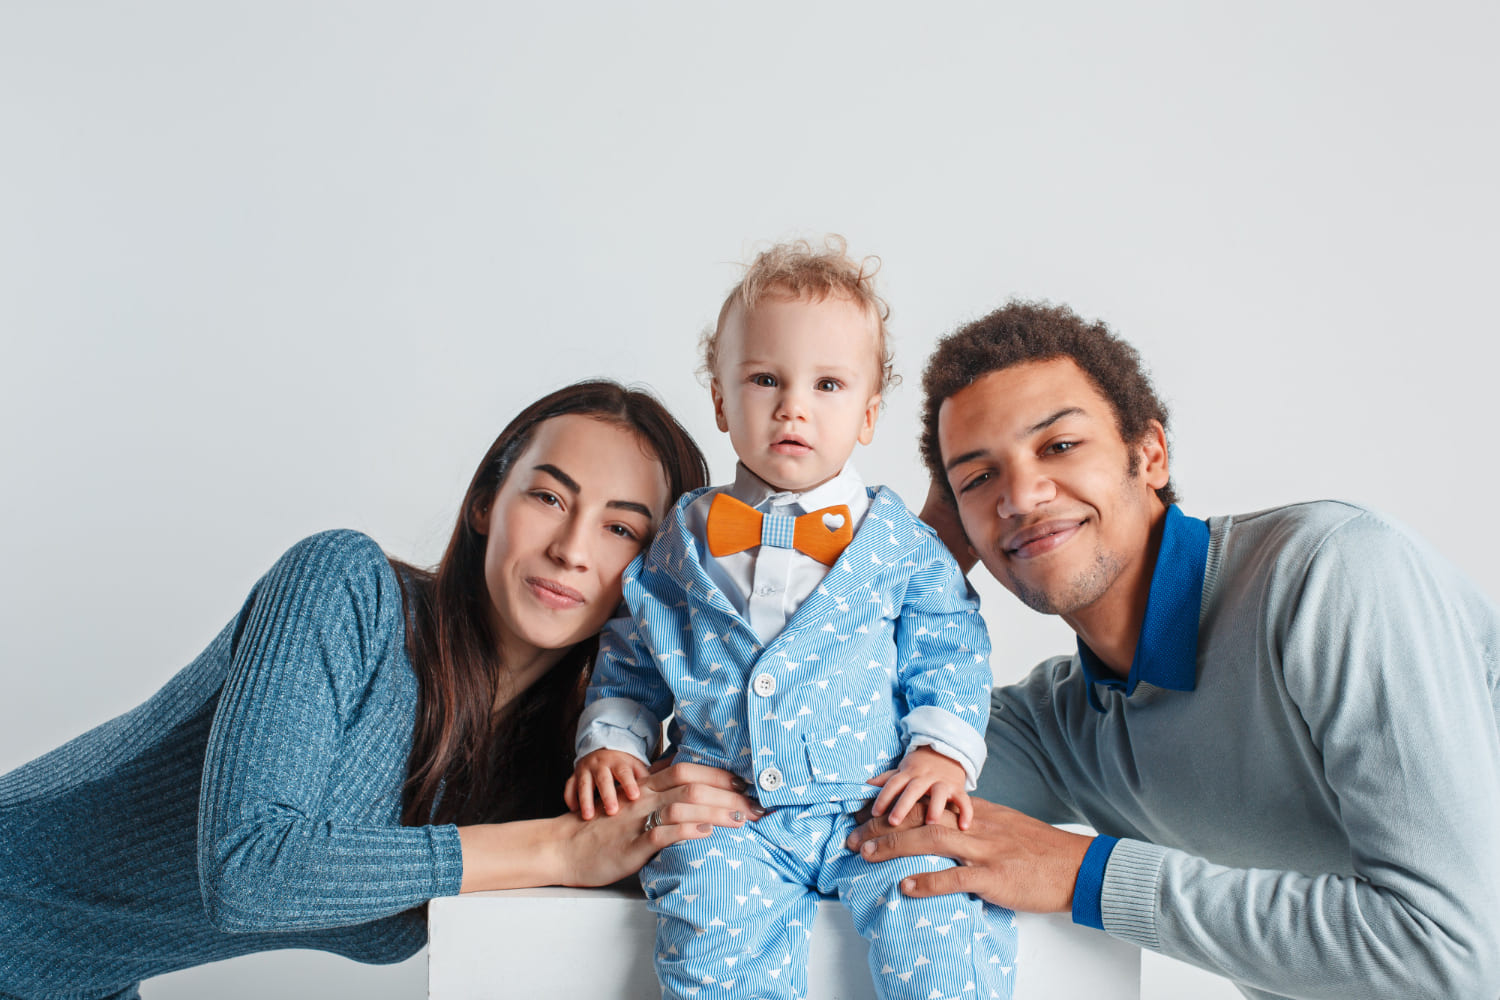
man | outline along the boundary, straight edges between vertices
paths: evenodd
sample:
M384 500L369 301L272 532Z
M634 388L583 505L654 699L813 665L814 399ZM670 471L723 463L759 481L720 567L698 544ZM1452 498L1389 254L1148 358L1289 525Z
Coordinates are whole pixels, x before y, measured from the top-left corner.
M926 852L954 857L968 865L904 881L910 896L969 890L1013 909L1072 912L1075 921L1229 977L1248 997L1500 997L1500 854L1491 843L1500 824L1500 614L1472 585L1413 536L1371 511L1326 501L1200 522L1172 505L1165 414L1132 348L1064 308L1014 302L941 341L925 373L924 454L935 483L924 517L936 523L967 568L976 558L1030 608L1063 617L1079 636L1077 654L1044 661L1022 683L993 691L985 766L973 823L967 833L938 825L896 830L876 819L851 837L871 859ZM1050 825L1083 822L1100 833L1091 839Z

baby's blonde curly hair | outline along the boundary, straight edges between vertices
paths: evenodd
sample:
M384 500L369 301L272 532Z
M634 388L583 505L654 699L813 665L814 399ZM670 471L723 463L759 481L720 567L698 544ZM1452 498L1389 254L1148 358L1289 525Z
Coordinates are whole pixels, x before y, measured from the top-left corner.
M734 306L740 303L747 313L768 296L821 301L831 295L846 296L864 309L876 321L878 382L882 395L901 380L894 372L892 352L889 347L887 324L890 308L874 289L874 278L881 264L878 257L868 256L857 262L847 254L847 240L835 233L825 236L822 249L816 249L805 239L775 245L757 255L740 282L727 294L714 327L704 332L700 341L702 357L699 373L711 380L716 374L720 341L727 317Z

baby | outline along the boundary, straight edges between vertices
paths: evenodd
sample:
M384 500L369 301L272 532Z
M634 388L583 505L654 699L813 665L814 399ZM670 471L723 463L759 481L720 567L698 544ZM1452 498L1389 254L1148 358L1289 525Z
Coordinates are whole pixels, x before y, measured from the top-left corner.
M888 488L867 489L849 462L856 443L870 443L891 373L884 323L887 312L865 267L847 258L842 241L831 237L821 252L801 241L762 252L726 300L704 350L716 419L740 458L734 483L687 494L677 503L648 552L626 570L625 594L632 617L615 620L603 635L578 734L576 770L565 791L570 808L591 817L596 792L610 813L617 808L616 786L633 799L666 715L676 713L679 759L731 770L748 783L767 813L753 824L668 846L642 871L642 881L658 922L656 966L666 997L805 997L808 938L819 893L837 894L870 946L870 965L880 997L1010 997L1015 946L1013 917L964 895L906 899L897 888L904 877L953 864L930 856L869 863L843 845L867 803L898 822L926 796L929 823L951 803L965 827L972 816L969 797L984 759L990 675L987 634L965 579L941 542Z

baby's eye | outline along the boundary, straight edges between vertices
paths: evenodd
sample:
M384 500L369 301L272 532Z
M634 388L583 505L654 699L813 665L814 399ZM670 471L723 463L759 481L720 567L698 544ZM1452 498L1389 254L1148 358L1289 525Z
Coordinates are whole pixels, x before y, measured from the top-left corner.
M828 392L834 392L842 388L842 383L836 379L830 378L825 378L817 381L815 385L819 391Z
M750 380L754 385L765 388L773 388L778 384L775 376L765 373L760 373L752 376Z

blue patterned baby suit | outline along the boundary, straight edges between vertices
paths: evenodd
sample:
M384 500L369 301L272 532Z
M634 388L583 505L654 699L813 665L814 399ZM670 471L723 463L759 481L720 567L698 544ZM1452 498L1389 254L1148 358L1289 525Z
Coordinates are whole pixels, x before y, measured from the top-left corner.
M642 871L642 881L658 921L657 969L666 997L805 997L806 955L818 892L838 896L871 946L870 964L878 996L884 997L1011 997L1015 946L1014 914L962 894L915 900L901 895L898 882L909 874L952 866L948 859L916 857L871 864L843 847L856 811L879 792L865 780L899 765L911 738L929 734L960 751L975 774L982 764L990 682L988 635L968 584L941 541L888 488L878 488L849 546L776 637L765 645L705 572L703 543L687 528L683 512L704 490L688 494L675 506L652 546L626 570L624 592L632 616L615 620L603 635L580 733L580 754L605 745L644 756L655 743L662 719L675 712L679 759L720 767L743 777L769 814L741 829L716 828L710 837L669 846Z

